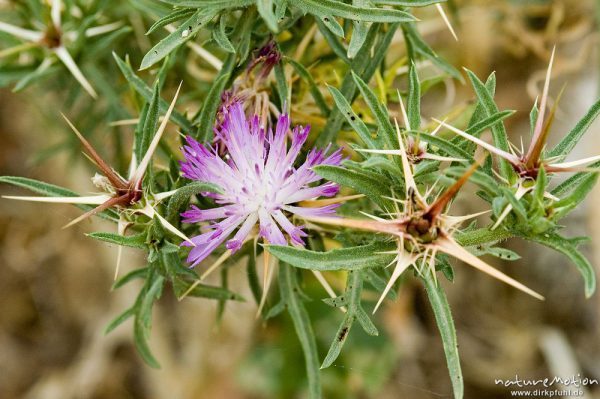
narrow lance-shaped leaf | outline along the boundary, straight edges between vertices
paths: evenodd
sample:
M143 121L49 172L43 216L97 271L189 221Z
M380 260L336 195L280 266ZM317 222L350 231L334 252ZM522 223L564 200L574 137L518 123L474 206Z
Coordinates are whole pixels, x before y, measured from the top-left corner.
M291 97L286 78L285 73L283 66L280 61L274 68L274 72L276 81L277 88L277 92L280 102L282 111L286 112L291 109L290 98Z
M146 33L148 35L165 26L178 21L185 18L189 18L193 14L196 12L192 9L187 8L183 8L174 11L166 15L158 20L150 27Z
M580 272L584 280L585 290L586 297L591 297L595 291L596 287L596 278L594 268L575 246L568 242L565 238L553 233L554 234L544 234L525 238L539 243L562 253L571 259Z
M486 87L473 72L466 70L469 78L475 90L477 96L488 116L498 113L498 109L491 94ZM506 131L502 122L499 122L491 127L493 137L495 146L501 150L507 152L509 151L508 137ZM502 158L499 159L502 177L509 179L514 179L515 173L509 162Z
M129 308L120 314L116 317L105 327L104 334L108 334L111 332L130 318L135 315L135 310L132 306L132 308Z
M145 279L148 274L149 267L144 267L136 269L129 272L125 275L116 280L111 288L113 290L117 289L136 279Z
M274 0L256 0L257 9L259 13L269 28L272 32L277 33L279 29L278 28L278 21L273 9L274 5Z
M593 173L587 172L579 172L570 177L555 188L551 192L552 195L557 196L561 196L566 194L575 189L581 182L589 177ZM588 168L600 168L600 162L596 162L589 165Z
M378 335L378 331L362 307L361 302L361 296L363 285L363 271L350 271L348 274L345 293L343 295L345 304L348 307L343 320L339 328L321 367L322 368L327 368L337 359L355 321L358 321L366 332L371 335Z
M160 365L151 352L148 342L151 327L152 307L155 301L160 297L165 279L161 276L154 276L154 278L148 278L146 286L140 294L136 308L134 323L134 342L137 350L147 364L154 368L160 368Z
M288 246L280 246L270 245L266 246L269 252L281 260L299 268L322 271L341 270L358 270L366 268L379 267L385 267L393 260L394 256L386 252L390 251L390 244L384 243L374 243L369 245L354 247L335 249L325 252L320 252Z
M255 3L256 0L161 0L162 2L182 7L207 8L213 8L219 10L229 9L234 8L241 8L249 6Z
M305 357L306 367L309 389L309 399L321 399L321 376L320 376L318 355L315 337L311 326L309 317L300 297L297 294L298 288L298 284L294 269L282 262L279 269L279 279L280 293L292 320Z
M212 36L216 43L224 50L229 53L235 53L235 48L229 39L225 31L226 25L226 20L225 15L220 15L218 27L214 28L212 32Z
M121 246L126 246L135 248L146 249L147 247L146 238L146 234L142 233L130 236L125 236L117 234L104 232L94 232L86 234L89 237L102 241Z
M144 118L143 127L140 131L139 148L136 148L136 156L137 160L141 160L148 149L149 145L158 125L159 118L160 90L159 82L157 81L154 86L153 95L148 107L147 113Z
M426 290L429 301L431 305L442 340L444 351L446 356L447 364L451 380L455 399L462 399L464 396L464 386L459 356L457 338L454 324L447 299L443 289L434 279L430 273L424 273L422 277Z
M215 16L216 10L212 8L208 8L204 9L200 9L184 22L174 31L164 38L151 49L144 57L140 66L140 70L146 69L153 65L165 57L176 48L191 38L211 19Z
M463 80L462 76L459 71L446 61L437 55L427 44L420 35L414 22L410 22L402 24L402 28L407 45L407 46L412 53L418 54L428 59L445 72L454 78L462 82Z
M416 68L413 60L411 63L409 70L409 93L407 106L408 120L410 126L410 130L419 130L421 124L420 105L421 98L420 84Z
M393 209L392 205L392 201L387 198L391 194L389 186L381 183L388 180L383 175L379 181L366 174L355 170L351 170L336 166L325 165L312 168L318 175L326 179L338 183L343 186L350 187L359 192L366 195L375 203L383 209Z
M395 131L390 121L387 111L370 88L368 86L356 73L352 72L352 76L359 90L377 121L379 126L384 133L384 139L389 148L397 148L398 144L396 138Z
M597 102L593 104L584 116L568 134L548 153L548 157L559 157L562 159L568 155L600 114L600 99Z
M328 87L336 105L341 113L344 115L348 122L367 146L368 148L373 149L377 148L375 141L372 137L369 129L365 123L358 116L351 107L349 103L339 90L331 86Z
M232 69L235 59L234 55L230 55L227 60L223 68L220 72L220 76L215 80L208 93L205 99L200 113L198 119L194 122L198 124L198 138L201 142L207 140L212 137L216 114L221 101L220 102L221 95L230 77L229 71Z
M373 3L377 5L391 5L407 7L424 7L430 5L441 3L445 2L447 0L373 0Z
M595 186L598 179L598 173L588 173L572 187L570 193L566 196L552 205L552 208L556 210L556 214L552 215L556 220L559 220L565 216L582 202Z
M392 9L387 9L368 7L358 7L337 1L331 0L297 0L294 4L302 10L311 14L322 15L332 15L357 21L378 22L402 22L415 21L415 18L410 14L406 12Z
M351 59L355 57L359 51L363 44L366 39L368 33L369 27L369 23L361 21L353 21L353 29L351 38L348 47L347 56ZM371 0L353 0L352 3L354 6L361 7L367 7L371 4Z

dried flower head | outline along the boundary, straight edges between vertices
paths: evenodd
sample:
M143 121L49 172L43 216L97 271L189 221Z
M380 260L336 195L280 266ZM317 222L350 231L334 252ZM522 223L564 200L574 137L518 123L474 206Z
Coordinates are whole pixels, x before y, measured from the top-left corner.
M337 205L333 204L313 208L298 206L297 202L322 197L335 196L340 188L330 181L320 185L312 185L321 179L310 169L317 165L338 165L342 159L341 149L326 157L327 148L323 150L311 149L302 165L295 169L294 165L311 127L296 126L292 131L290 149L286 144L287 133L290 128L289 115L281 115L274 132L270 128L267 133L260 125L258 115L247 120L241 103L237 102L228 108L222 125L217 133L227 148L227 158L222 159L215 148L205 147L189 136L183 150L186 159L181 163L183 174L187 178L216 184L223 188L223 194L213 194L217 207L210 209L200 209L194 206L183 214L186 223L221 220L208 226L208 231L191 239L196 246L190 252L188 260L194 266L204 259L239 227L237 232L225 245L231 252L239 249L246 238L251 235L255 224L259 225L258 235L270 243L285 245L289 241L296 245L303 245L302 237L306 235L300 226L294 225L289 219L291 213L302 217L332 215Z

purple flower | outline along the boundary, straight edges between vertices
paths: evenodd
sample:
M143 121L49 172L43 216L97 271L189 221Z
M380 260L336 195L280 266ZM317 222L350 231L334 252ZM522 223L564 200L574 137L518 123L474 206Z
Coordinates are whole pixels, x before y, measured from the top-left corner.
M187 143L182 150L186 159L180 163L185 178L218 184L223 190L223 194L210 194L219 206L211 209L200 209L194 206L182 214L185 223L211 222L204 233L190 239L195 245L187 259L194 267L238 230L225 246L233 252L239 249L244 241L251 233L255 225L259 225L258 234L271 244L286 245L289 239L294 245L304 245L302 237L306 236L301 226L294 225L289 219L291 213L300 216L324 216L334 214L337 203L321 207L301 207L297 203L305 200L335 196L340 189L335 183L329 182L319 185L313 185L321 179L312 171L312 167L318 165L338 165L343 158L340 149L325 157L328 147L323 150L312 149L301 166L295 168L294 163L309 133L310 127L296 126L292 131L290 148L286 145L290 121L287 114L280 115L274 134L270 128L267 134L260 125L258 115L247 120L240 102L235 102L228 108L222 124L215 131L227 148L227 155L223 160L215 148L203 146L191 137L187 137Z

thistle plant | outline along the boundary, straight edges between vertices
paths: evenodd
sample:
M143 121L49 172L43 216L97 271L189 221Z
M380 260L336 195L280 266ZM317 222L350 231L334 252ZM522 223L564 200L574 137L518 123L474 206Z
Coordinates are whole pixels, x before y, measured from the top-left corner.
M128 90L112 90L105 100L122 111L123 120L104 120L103 130L120 126L119 148L112 153L93 143L104 139L76 129L87 117L79 114L74 122L64 118L99 173L91 179L100 192L84 196L62 187L24 177L0 176L0 182L31 190L41 196L3 196L9 200L75 204L85 212L64 226L68 227L95 216L116 224L116 232L87 232L88 237L145 252L146 266L121 274L118 255L115 289L135 280L143 281L136 301L106 328L109 332L132 317L135 344L142 358L152 367L160 367L149 346L153 306L163 294L217 300L221 317L228 301L246 300L227 286L229 270L245 266L257 313L266 323L288 312L306 361L306 375L298 381L312 398L335 396L323 392L321 374L337 361L356 321L368 335L378 335L377 312L411 279L424 286L438 325L455 398L463 398L464 388L456 332L441 278L452 282L455 272L450 257L476 269L533 297L543 301L535 280L525 285L482 259L483 254L516 261L518 254L499 245L510 237L540 243L566 255L583 275L586 297L595 293L595 278L592 266L578 248L587 237L566 238L559 233L562 219L581 204L596 182L600 156L566 162L566 158L600 113L599 100L568 133L550 131L559 99L548 110L554 51L551 56L542 94L531 111L531 145L519 151L510 141L503 122L515 112L499 109L494 99L496 79L492 73L485 83L469 70L465 72L476 99L472 107L453 106L446 114L424 119L420 105L425 92L448 80L464 81L462 73L429 46L417 28L422 20L436 20L460 40L440 0L379 1L297 0L133 0L127 3L54 1L12 6L24 16L20 25L0 21L1 40L12 46L0 51L1 65L13 67L23 62L38 65L24 80L27 84L42 76L58 58L89 95L98 96L71 53L71 44L85 57L89 42L101 35L110 35L114 61ZM324 302L341 321L328 351L321 354L304 290L311 275L316 278ZM462 215L452 204L456 198L472 199L478 195L486 205L480 212ZM135 15L147 32L119 20L118 15ZM550 151L545 144L551 133L562 138ZM556 186L550 183L557 174L574 173ZM221 267L220 285L212 281L212 272ZM346 278L344 291L331 282ZM115 6L105 16L100 3ZM98 104L87 98L95 112L101 112ZM115 39L121 35L137 49ZM482 135L490 131L493 145ZM269 288L276 275L278 288ZM67 116L76 110L62 109Z

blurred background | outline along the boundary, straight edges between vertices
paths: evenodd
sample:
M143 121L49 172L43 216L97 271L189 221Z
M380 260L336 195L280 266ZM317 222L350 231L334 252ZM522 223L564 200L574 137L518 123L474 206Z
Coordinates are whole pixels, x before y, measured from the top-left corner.
M254 302L229 303L220 322L216 325L217 302L190 298L179 302L167 291L154 310L151 346L163 368L152 370L141 361L133 346L130 320L106 336L103 332L107 324L134 301L139 288L132 284L111 292L117 248L84 237L86 231L112 231L113 226L96 219L65 230L60 228L80 212L71 206L0 201L0 399L202 398L233 399L305 397L304 362L291 322L284 317L265 323L256 319ZM444 282L455 319L466 388L466 398L510 398L510 390L495 384L494 379L531 378L579 375L600 380L600 294L585 300L582 279L568 260L541 247L509 241L505 245L519 253L523 259L505 264L492 259L496 266L547 296L542 303L457 263L455 283ZM566 84L551 136L555 140L577 121L600 95L597 8L593 0L519 1L493 0L460 0L448 5L460 41L454 42L438 14L431 10L419 25L429 44L454 65L467 67L483 78L496 70L498 84L496 96L500 109L514 109L519 112L506 123L514 143L528 136L528 113L542 85L552 45L558 46L551 91L553 99ZM409 280L400 288L398 301L388 301L375 318L381 336L371 338L356 328L335 365L323 371L325 398L390 398L423 399L450 398L452 392L438 332L423 289ZM76 103L66 106L51 93L34 86L17 94L6 88L0 90L0 175L17 175L40 179L84 193L92 190L90 165L75 145L65 146L65 129L58 113L71 107L84 116L87 108ZM566 236L591 235L585 251L594 265L600 266L600 190L598 186L581 209L571 214L564 230ZM318 340L320 354L324 356L341 317L319 300L324 295L315 281L306 280L306 291L315 299L307 304ZM431 117L452 104L467 104L474 98L470 87L448 81L445 88L425 94L424 116ZM120 140L123 128L98 123L91 115L86 122L108 155ZM600 153L600 125L593 126L574 154L579 158ZM250 298L243 268L231 268L230 287ZM126 249L121 274L144 265L143 254ZM585 387L585 398L600 398L600 386ZM477 210L477 204L458 200L454 209ZM2 195L24 193L5 184L0 189ZM110 121L122 118L118 111L106 106ZM331 282L337 290L343 288L343 275ZM400 34L392 48L404 47Z

